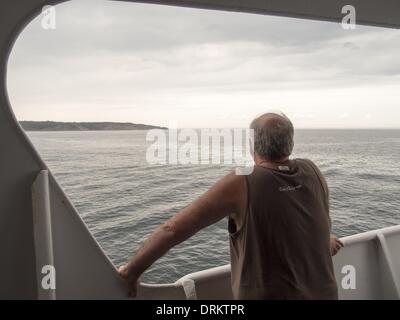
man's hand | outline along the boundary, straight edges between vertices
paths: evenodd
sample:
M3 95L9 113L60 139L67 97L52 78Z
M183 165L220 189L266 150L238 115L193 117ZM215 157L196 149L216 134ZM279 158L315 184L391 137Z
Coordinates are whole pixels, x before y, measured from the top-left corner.
M133 298L136 297L137 293L137 288L139 283L139 279L138 277L134 275L134 273L130 271L128 265L123 265L125 266L121 266L118 270L118 272L122 278L123 278L127 281L129 290L128 296Z
M344 245L336 236L332 235L330 237L330 243L331 255L334 256L339 252L342 247L344 247Z

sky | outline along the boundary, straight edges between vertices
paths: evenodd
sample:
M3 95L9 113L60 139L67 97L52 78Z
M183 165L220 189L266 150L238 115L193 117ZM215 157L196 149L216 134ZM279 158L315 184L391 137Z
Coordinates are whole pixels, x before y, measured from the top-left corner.
M56 28L47 30L42 27L43 16L39 16L28 25L18 38L9 59L7 81L9 97L18 120L93 121L115 121L190 128L229 128L246 127L253 118L265 112L278 110L288 114L296 128L400 128L400 30L360 26L353 30L344 30L340 24L335 23L238 13L121 2L92 0L80 1L75 0L55 6Z

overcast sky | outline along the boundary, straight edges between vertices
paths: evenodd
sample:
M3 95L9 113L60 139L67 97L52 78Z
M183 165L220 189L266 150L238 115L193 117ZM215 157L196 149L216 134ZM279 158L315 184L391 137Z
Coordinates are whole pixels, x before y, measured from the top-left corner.
M400 30L357 26L357 30L343 30L340 24L238 13L213 11L109 1L72 1L56 6L56 30L46 30L41 27L41 16L31 22L19 37L10 57L8 69L8 89L11 103L19 120L91 121L119 121L183 127L245 127L254 116L269 110L281 110L291 117L298 128L400 128Z

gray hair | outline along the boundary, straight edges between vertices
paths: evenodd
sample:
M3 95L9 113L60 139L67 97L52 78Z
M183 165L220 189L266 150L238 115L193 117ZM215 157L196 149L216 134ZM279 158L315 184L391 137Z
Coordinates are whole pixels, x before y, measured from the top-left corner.
M294 128L290 119L283 114L271 113L266 113L254 119L249 127L254 130L254 149L257 154L264 159L273 161L283 159L291 155L294 145Z

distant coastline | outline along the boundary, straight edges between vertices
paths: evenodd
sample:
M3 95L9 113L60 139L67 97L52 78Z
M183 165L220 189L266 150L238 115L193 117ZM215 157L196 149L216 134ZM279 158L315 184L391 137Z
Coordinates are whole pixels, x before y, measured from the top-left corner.
M99 131L138 130L161 129L167 129L166 127L162 127L150 125L142 124L113 122L67 122L45 121L20 121L21 126L27 131Z

